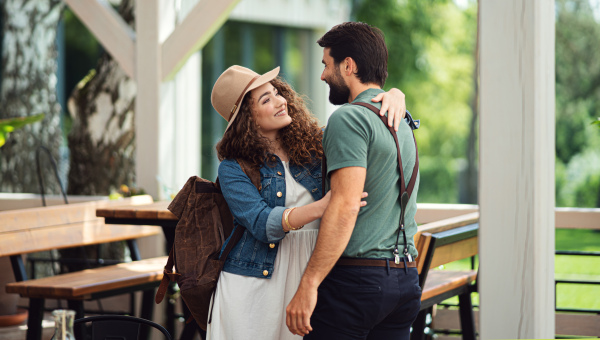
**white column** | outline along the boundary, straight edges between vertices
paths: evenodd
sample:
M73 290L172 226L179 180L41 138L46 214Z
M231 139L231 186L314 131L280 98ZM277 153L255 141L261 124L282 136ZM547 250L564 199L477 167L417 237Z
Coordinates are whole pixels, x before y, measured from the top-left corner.
M480 216L480 271L479 284L481 309L480 320L480 339L554 338L554 205L555 103L554 0L480 0L480 113L480 178L479 182Z
M173 174L168 184L169 190L169 194L176 194L185 183L190 176L200 175L201 156L200 152L201 138L201 76L201 52L195 52L187 61L175 77L174 82L175 86L173 115L174 123L172 157L171 155L172 163L170 165ZM167 200L171 197L165 197Z
M323 48L316 43L318 39L322 37L327 31L323 29L316 29L311 31L309 39L309 44L312 44L309 49L310 53L307 57L311 58L309 61L313 66L309 69L310 73L309 78L310 90L309 97L311 100L313 114L318 118L321 125L326 125L329 116L338 108L329 102L329 87L325 82L320 79L324 67L321 62L323 58Z
M136 6L136 30L137 34L136 55L136 68L137 89L135 126L136 140L136 168L137 186L144 189L157 200L159 191L157 177L159 166L159 137L161 133L159 122L160 92L161 81L159 31L160 22L159 17L159 0L145 0L142 5Z

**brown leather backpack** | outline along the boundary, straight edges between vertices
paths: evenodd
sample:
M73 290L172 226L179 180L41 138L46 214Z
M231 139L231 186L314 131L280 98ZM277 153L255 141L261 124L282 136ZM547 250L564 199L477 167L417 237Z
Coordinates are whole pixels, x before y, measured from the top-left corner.
M176 281L180 289L181 296L197 323L202 329L206 331L211 298L215 290L217 282L227 256L240 239L245 229L241 224L234 230L233 217L221 191L218 179L216 183L194 176L189 178L187 182L168 207L171 212L179 218L175 233L175 239L164 271L164 275L157 292L155 299L157 304L162 301L166 292L170 281ZM260 175L259 170L252 167L243 161L237 160L242 169L258 190L260 187ZM231 234L231 238L220 257L219 255L224 243ZM175 272L171 271L175 265Z

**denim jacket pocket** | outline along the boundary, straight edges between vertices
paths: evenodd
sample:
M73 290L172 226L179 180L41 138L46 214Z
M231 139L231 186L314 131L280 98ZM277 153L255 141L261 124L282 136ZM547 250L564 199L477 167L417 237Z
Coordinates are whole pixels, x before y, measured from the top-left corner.
M274 182L274 178L270 177L264 177L261 182L261 189L260 193L263 198L269 202L273 194L271 191L273 190L272 185L273 180Z

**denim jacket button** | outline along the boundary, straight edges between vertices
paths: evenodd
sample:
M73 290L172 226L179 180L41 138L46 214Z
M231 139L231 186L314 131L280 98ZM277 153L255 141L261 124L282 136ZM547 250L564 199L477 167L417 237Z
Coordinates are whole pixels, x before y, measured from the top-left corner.
M275 244L274 243L270 243L269 246L271 249L275 248Z
M314 188L312 191L313 193L317 191L318 189L319 188Z
M263 272L263 276L268 276L269 273L268 270L264 270Z
M276 173L280 176L282 176L282 173L279 171Z
M277 192L277 197L281 198L283 194L281 193L283 192Z

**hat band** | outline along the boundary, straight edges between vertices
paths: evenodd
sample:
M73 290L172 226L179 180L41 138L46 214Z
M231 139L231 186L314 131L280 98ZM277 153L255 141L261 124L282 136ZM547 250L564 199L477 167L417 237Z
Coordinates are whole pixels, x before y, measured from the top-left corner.
M233 116L233 115L237 108L243 98L243 97L247 90L251 85L254 81L260 77L260 75L256 75L247 85L242 92L236 102L231 111L231 114L228 120L229 122Z

